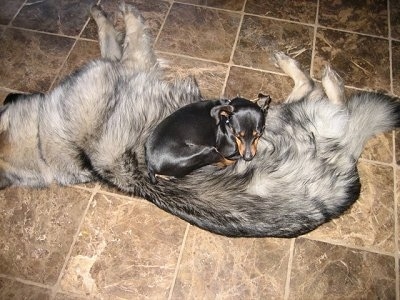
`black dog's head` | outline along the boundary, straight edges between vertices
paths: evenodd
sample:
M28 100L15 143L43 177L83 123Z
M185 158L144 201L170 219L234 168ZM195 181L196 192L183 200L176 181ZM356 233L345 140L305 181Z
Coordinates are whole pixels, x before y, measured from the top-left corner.
M252 160L256 153L257 149L257 144L259 139L263 133L265 124L265 112L267 104L262 106L243 98L238 97L231 100L229 104L217 106L212 109L211 114L216 120L220 130L217 137L217 149L226 157L231 157L238 153L244 160L248 161ZM266 104L269 97L261 99L261 95L259 95L260 100Z

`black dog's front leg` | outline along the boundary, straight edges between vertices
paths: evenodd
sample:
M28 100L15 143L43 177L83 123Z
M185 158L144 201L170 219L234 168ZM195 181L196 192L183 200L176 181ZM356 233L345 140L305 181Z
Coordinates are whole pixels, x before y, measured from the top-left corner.
M158 161L163 163L156 165L149 166L149 174L150 178L153 183L157 183L156 176L159 175L172 176L178 178L183 177L195 170L208 165L217 164L221 167L230 164L228 160L224 158L222 154L214 147L201 145L189 144L189 143L179 149L179 153L164 153L163 157L159 157Z

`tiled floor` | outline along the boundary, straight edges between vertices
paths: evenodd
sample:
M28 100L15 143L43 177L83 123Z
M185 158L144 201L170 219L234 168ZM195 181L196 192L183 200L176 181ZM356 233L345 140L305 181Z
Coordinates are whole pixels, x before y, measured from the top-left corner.
M0 192L0 299L301 299L399 299L400 179L400 132L382 134L368 143L359 164L363 187L361 198L345 215L300 238L294 239L232 239L214 235L191 226L142 200L129 198L99 184L64 188L54 186L46 190L8 189ZM271 50L283 50L296 57L314 77L319 78L322 65L329 61L345 80L349 90L360 89L384 90L400 96L400 1L373 0L369 1L289 0L193 0L171 1L142 0L136 2L151 27L155 46L160 56L169 59L176 73L196 75L205 95L217 97L222 94L233 96L240 94L252 98L259 92L270 93L275 101L281 100L290 90L291 82L270 61ZM45 1L0 0L0 99L4 98L9 91L46 92L64 76L89 59L99 55L94 22L88 19L88 8L97 0L49 0ZM111 13L116 11L116 1L102 0L103 7Z

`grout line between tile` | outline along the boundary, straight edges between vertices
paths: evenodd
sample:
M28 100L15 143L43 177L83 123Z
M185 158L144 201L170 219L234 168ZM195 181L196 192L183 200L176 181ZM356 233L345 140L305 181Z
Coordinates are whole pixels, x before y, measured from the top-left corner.
M14 15L10 21L6 26L5 24L6 29L8 27L12 27L12 25L11 25L14 21L17 16L25 5L27 4L28 0L25 0L24 3L22 3L20 7Z
M354 31L343 29L330 27L328 26L318 25L320 28L325 29L342 32L344 33L353 34L364 36L368 37L381 39L386 40L389 38L387 37L371 34Z
M28 0L25 0L21 5L14 15L8 23L9 24L3 25L1 26L5 29L1 32L0 36L2 37L6 31L6 29L11 28L13 28L13 26L11 25L14 21L15 19L22 9L26 4Z
M392 252L382 251L373 246L358 246L346 243L342 241L333 239L325 238L317 238L309 236L301 236L300 239L304 239L321 242L337 246L344 247L356 250L374 253L377 254L389 256L394 257L395 255L394 251Z
M10 25L6 26L4 26L13 29L35 33L43 34L60 37L72 39L76 39L79 37L77 36L73 36L62 34L49 32L33 29L21 27Z
M399 178L397 178L397 170L393 167L394 189L394 221L395 249L395 266L396 282L398 283L396 286L396 299L399 300L400 298L400 278L399 261L400 263L399 257L400 253L399 236L399 210L398 212L399 205L398 201L399 197L398 192L397 193L399 182ZM395 138L393 134L393 136L393 143L394 145L394 140ZM394 158L394 163L396 163L395 160ZM392 146L395 148L395 145Z
M63 62L57 70L53 80L52 81L50 85L50 86L47 91L51 91L54 87L54 84L58 81L56 80L60 79L60 74L65 65L68 60L70 56L70 55L75 47L78 40L79 39L75 39Z
M285 19L273 17L254 14L244 12L243 9L240 11L231 10L218 8L202 5L198 5L194 4L181 2L177 1L173 1L169 9L158 33L155 41L157 41L163 27L166 19L170 11L173 4L176 3L192 6L201 7L207 9L217 10L226 12L239 14L257 17L296 24L300 25L309 26L313 27L314 25L310 23L301 22ZM14 19L18 14L20 9L13 18L8 25L4 25L5 28L10 28L23 30L40 33L63 37L70 38L80 39L80 35L76 36L72 36L49 32L37 30L21 27L10 25ZM328 29L336 31L339 31L347 33L357 34L376 38L387 39L387 37L383 37L378 35L370 34L348 30L342 29L326 26L318 25L319 28ZM391 40L400 41L400 39L393 38ZM87 39L86 37L81 39ZM91 38L87 40L92 40ZM101 2L100 0L97 2Z
M80 190L84 190L90 192L92 192L94 188L93 186L93 188L89 188L87 187L81 186L77 184L78 185L74 185L70 186L69 187Z
M395 266L396 288L396 299L399 300L400 298L400 284L399 257L400 253L399 236L399 216L398 189L399 182L398 181L397 174L396 149L396 135L394 129L392 132L393 162L392 160L393 168L393 176L394 182L393 186L394 204L394 228L395 250L394 256L395 260ZM393 71L393 60L392 43L391 20L390 4L390 0L387 1L388 23L388 28L389 50L389 61L390 83L390 90L392 94L394 94Z
M245 3L243 6L241 10L233 10L221 8L204 5L198 4L189 3L185 2L178 1L174 1L174 3L181 4L189 6L193 6L202 8L207 9L208 9L225 12L232 13L243 13L244 11ZM246 0L245 2L247 2Z
M178 275L181 262L183 255L183 254L185 247L188 234L190 228L190 224L187 224L182 242L180 251L175 269L174 275L169 293L168 298L168 300L172 299L172 295L175 287L176 280Z
M399 199L398 190L400 190L399 181L400 178L397 178L398 168L396 158L396 135L394 129L392 132L393 162L392 160L393 168L393 178L394 182L393 186L394 204L394 222L395 256L395 264L396 288L396 299L399 300L400 298L400 272L399 268L400 258L400 244L399 238L400 234L399 221ZM391 25L390 0L387 1L388 21L388 26L389 48L390 70L391 93L394 94L393 73L392 47L391 30Z
M66 268L72 253L74 247L79 237L79 234L83 225L85 218L90 207L92 203L94 197L100 189L100 185L96 183L96 185L93 189L86 207L82 215L81 221L80 222L75 233L69 250L65 258L64 263L59 274L59 276L56 283L52 288L51 299L54 299L60 287L60 283L64 274Z
M43 284L29 280L24 279L16 277L3 274L0 274L0 278L9 279L7 280L15 281L28 285L34 286L50 290L51 292L52 287L48 285Z
M371 164L383 166L388 167L393 167L393 163L389 163L373 160L368 159L364 158L360 158L357 160L364 162L371 163Z
M287 74L277 71L261 69L256 68L242 65L238 65L233 63L230 66L229 63L225 63L217 61L201 58L196 57L182 54L164 51L157 50L156 53L166 54L168 55L185 58L190 59L198 60L206 62L214 63L222 65L226 65L228 67L236 67L254 71L265 73L282 76L289 77ZM358 91L368 91L368 89L365 89L349 85L345 85L345 88L349 88ZM313 78L313 80L320 83L321 81L317 79Z
M54 84L60 79L60 74L65 65L68 60L80 37L86 28L86 27L90 21L91 18L90 13L86 21L82 27L81 31L79 33L76 37L72 37L68 36L70 38L74 39L73 45L72 45L67 54L63 62L59 68L57 70L56 75L53 80L48 90L52 90L54 88ZM98 0L97 3L98 5L100 2L100 0Z
M214 63L228 66L229 63L220 62L215 60L207 59L193 56L177 53L160 50L155 50L156 54L160 53L161 54L165 54L178 57L184 58L193 59L205 62Z
M290 289L290 285L292 266L293 262L294 252L295 239L294 237L291 241L290 246L288 263L287 274L285 285L284 296L284 300L288 300L289 299Z
M158 41L159 38L163 29L167 19L169 15L171 10L174 3L172 2L170 2L170 5L163 21L161 25L157 35L153 43L153 49L155 49L155 46Z
M316 40L318 25L319 7L320 3L319 0L317 0L316 14L315 19L314 29L313 36L312 49L310 67L310 76L313 77L314 75L314 64L315 50Z
M244 14L243 14L245 6L247 1L245 0L242 9L242 14L241 14L239 23L234 42L232 46L232 48L228 64L228 68L225 77L221 92L221 96L222 98L225 93L225 91L227 84L231 68L234 65L233 60L234 55L239 38L244 18Z
M391 29L390 7L390 0L387 1L388 20L388 31L389 49L389 66L390 84L390 91L393 95L394 94L393 77L393 67L392 48Z
M132 201L140 201L144 203L151 203L151 202L141 197L137 196L130 196L122 192L116 191L118 192L111 192L99 189L97 193L108 196L115 196L122 199Z
M246 12L242 9L242 11L238 11L219 8L203 5L188 3L178 1L174 1L174 3L184 4L184 5L200 7L202 8L221 11L232 13L241 13L242 15L246 15L251 16L278 21L287 22L289 23L313 27L314 25L311 23L301 22L292 20L262 15L254 14ZM326 26L318 25L318 27L325 29L329 29L342 32L362 35L365 36L374 37L376 38L387 39L387 37L385 37L373 34L365 33L337 28Z
M17 90L2 86L0 86L1 89L6 91L10 93L24 93L24 92Z
M227 66L228 68L232 67L236 67L254 71L265 73L282 76L289 77L289 76L285 74L278 71L268 70L251 67L242 65L238 65L233 63L230 66L229 63L225 63L213 60L196 57L177 53L170 52L166 51L156 50L156 53L164 54L183 58L197 60L205 62L213 63ZM369 90L349 85L345 85L346 88L349 88L358 91L367 91ZM319 82L320 82L320 80L313 78L314 81Z

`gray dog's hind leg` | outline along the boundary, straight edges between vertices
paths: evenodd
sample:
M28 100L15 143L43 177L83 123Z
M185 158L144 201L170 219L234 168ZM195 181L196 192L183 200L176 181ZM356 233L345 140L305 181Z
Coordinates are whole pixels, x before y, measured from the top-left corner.
M124 15L126 29L126 33L124 42L121 63L132 69L139 71L148 71L154 67L158 62L153 50L151 41L142 17L137 9L133 6L122 3L120 7Z
M96 5L91 8L91 14L96 23L98 28L98 32L101 55L103 58L107 58L111 60L117 61L121 59L122 55L122 48L119 42L119 33L114 27L112 23L107 18L103 10L98 6Z
M274 58L278 67L280 67L284 73L291 77L295 85L292 91L288 97L287 96L286 102L292 102L297 101L308 95L313 89L314 83L310 77L310 76L305 73L301 70L297 61L291 58L282 52L274 52Z
M330 68L330 66L326 66L323 73L322 80L322 85L327 96L329 100L333 103L338 105L342 105L345 101L346 99L345 97L344 86L343 82L341 78L335 71Z

